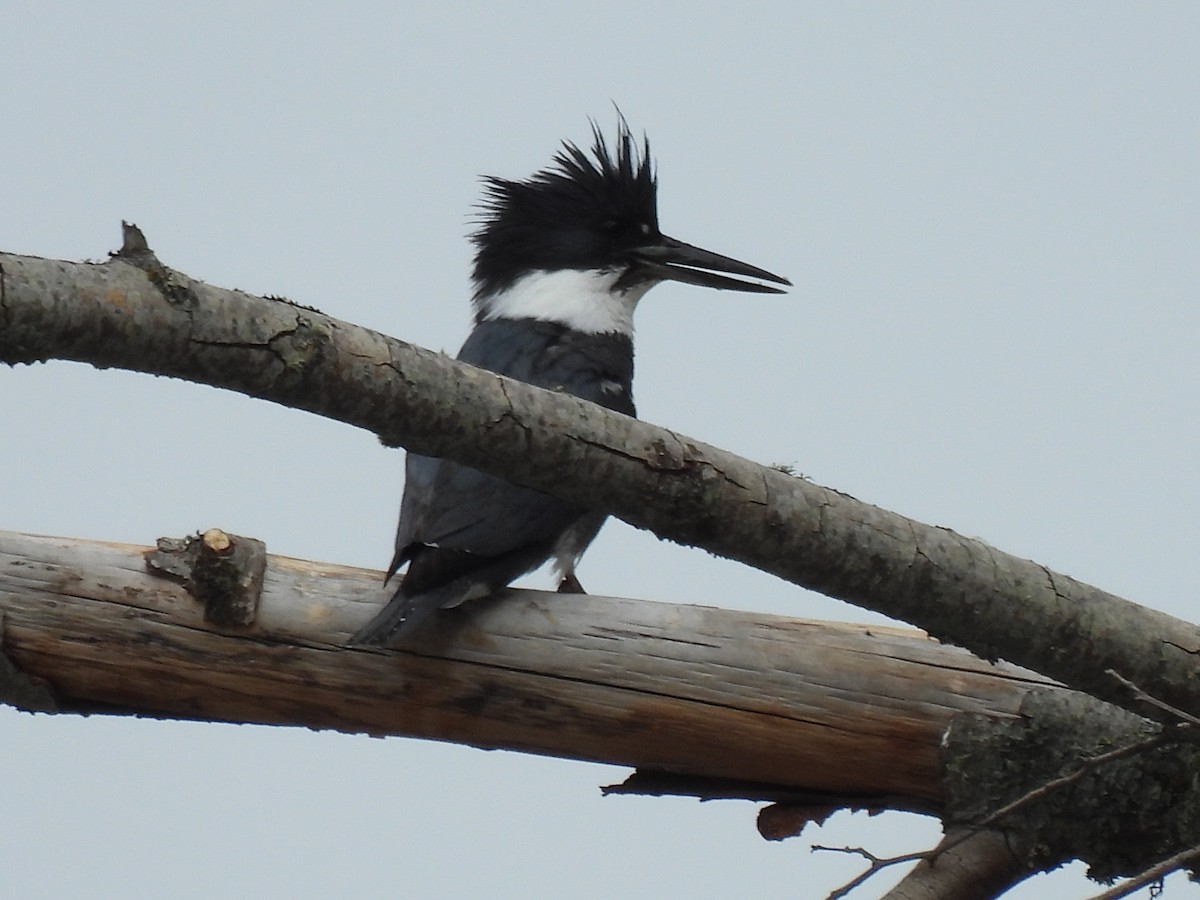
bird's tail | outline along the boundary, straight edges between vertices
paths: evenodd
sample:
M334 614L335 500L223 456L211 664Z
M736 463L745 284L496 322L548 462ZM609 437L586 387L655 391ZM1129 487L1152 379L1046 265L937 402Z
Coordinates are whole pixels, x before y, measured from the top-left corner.
M438 611L488 596L507 585L514 579L534 568L547 558L551 550L546 544L529 544L498 557L476 558L470 570L445 582L430 577L431 568L447 560L462 562L463 554L459 551L444 552L439 548L428 548L429 554L412 562L403 580L383 610L351 637L350 645L392 648L399 645L404 638ZM413 569L421 564L419 575ZM435 574L441 574L440 570L434 569Z
M352 636L349 643L353 646L392 647L438 610L462 602L462 586L452 583L438 588L413 595L404 594L402 585L383 609L363 627Z

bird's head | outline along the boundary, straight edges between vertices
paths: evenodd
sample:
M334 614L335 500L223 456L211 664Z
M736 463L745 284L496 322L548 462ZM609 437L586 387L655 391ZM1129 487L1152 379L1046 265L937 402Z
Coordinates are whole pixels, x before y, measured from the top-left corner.
M766 293L782 293L776 285L791 285L788 280L751 265L677 241L660 232L657 211L657 186L646 139L638 147L623 120L612 149L594 124L591 154L568 142L554 158L553 165L522 182L488 177L480 224L472 239L476 247L474 270L476 316L479 321L496 317L553 319L586 331L630 331L633 307L649 288L667 279L721 289ZM745 281L729 275L747 276L759 281Z

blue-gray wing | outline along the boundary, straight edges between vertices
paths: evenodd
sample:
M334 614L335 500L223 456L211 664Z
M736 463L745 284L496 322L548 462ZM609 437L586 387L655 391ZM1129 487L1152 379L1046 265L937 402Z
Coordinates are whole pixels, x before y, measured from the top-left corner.
M534 545L549 546L587 510L548 495L450 461L409 453L406 465L406 481L397 536L393 572L423 546L493 557ZM561 390L633 416L635 411L632 399L632 346L629 337L617 335L583 335L556 324L530 321L493 320L477 325L459 354L461 360L539 386ZM546 559L543 555L531 568Z
M409 453L406 464L406 482L396 543L398 553L414 545L429 545L490 556L506 553L524 544L551 541L585 511L543 493L521 487L477 470L445 460Z
M403 563L410 563L403 580L385 608L351 638L353 643L375 646L393 646L434 611L490 594L562 551L577 557L599 529L603 515L447 460L409 454L406 465L407 477L390 577ZM461 351L459 359L546 388L565 391L633 416L631 385L633 369L632 343L627 336L579 334L552 323L497 320L478 324Z

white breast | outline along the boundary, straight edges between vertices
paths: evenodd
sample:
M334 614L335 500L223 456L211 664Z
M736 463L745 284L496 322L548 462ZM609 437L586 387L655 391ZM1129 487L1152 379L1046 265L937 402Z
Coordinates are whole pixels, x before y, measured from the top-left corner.
M633 314L639 301L655 282L647 282L622 291L613 287L622 273L614 270L560 270L556 271L536 271L521 278L508 289L480 299L483 320L502 318L529 318L560 323L576 331L595 334L616 333L633 336Z

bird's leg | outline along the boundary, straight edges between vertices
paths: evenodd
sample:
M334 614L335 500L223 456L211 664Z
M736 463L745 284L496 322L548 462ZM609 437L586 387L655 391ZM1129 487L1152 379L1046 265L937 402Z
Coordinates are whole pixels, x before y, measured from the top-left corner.
M573 571L565 574L561 580L557 589L558 593L581 594L587 593Z

